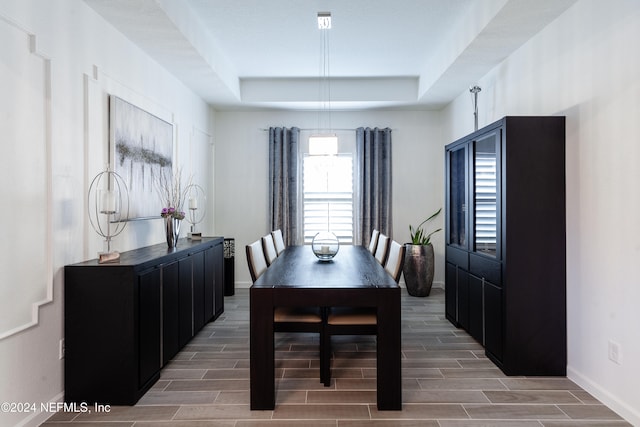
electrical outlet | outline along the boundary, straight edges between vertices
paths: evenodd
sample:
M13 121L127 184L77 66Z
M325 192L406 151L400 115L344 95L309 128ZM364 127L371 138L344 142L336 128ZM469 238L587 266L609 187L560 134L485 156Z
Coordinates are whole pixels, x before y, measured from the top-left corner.
M60 360L64 359L65 353L65 345L64 338L59 340L59 358Z
M608 345L608 356L611 361L620 365L622 364L622 353L620 344L614 341L609 340Z

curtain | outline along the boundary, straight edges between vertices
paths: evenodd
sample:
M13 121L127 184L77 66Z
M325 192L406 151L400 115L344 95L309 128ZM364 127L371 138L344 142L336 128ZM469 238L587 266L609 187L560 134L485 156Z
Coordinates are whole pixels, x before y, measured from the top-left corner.
M297 244L299 239L299 214L298 158L300 129L294 127L290 128L270 127L269 132L269 221L272 230L282 229L284 242L287 246Z
M392 196L391 129L365 128L356 128L356 192L357 196L354 231L354 244L361 244L368 247L372 230L376 229L388 236L392 236Z

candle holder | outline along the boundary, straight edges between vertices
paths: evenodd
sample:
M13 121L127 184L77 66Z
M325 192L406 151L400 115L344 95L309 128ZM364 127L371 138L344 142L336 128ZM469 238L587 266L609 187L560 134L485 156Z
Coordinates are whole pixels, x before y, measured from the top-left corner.
M202 232L196 232L196 225L201 222L202 222L206 213L206 196L202 187L196 184L192 184L187 187L188 213L186 217L187 221L191 224L190 231L187 236L190 240L202 240Z
M312 251L320 261L331 261L339 251L339 241L335 234L327 231L323 231L316 234L312 241Z
M112 238L120 234L125 228L129 213L129 204L128 191L125 183L122 177L108 168L95 176L90 185L88 193L88 214L90 223L97 234L105 238L106 246L106 252L98 252L98 263L108 263L119 262L120 256L119 252L111 250L111 242Z

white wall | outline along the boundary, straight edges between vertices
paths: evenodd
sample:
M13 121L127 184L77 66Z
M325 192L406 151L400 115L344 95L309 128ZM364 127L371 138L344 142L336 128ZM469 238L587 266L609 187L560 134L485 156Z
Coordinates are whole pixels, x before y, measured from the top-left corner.
M215 169L216 195L215 229L217 233L235 238L235 276L237 286L248 286L251 281L246 263L245 246L269 232L268 215L268 133L263 130L273 126L298 127L302 129L312 129L317 127L318 113L281 111L277 112L217 112L215 133L216 155ZM440 132L440 114L435 112L397 111L341 112L333 111L332 116L332 127L336 129L354 129L358 127L388 127L392 128L393 208L393 238L401 243L409 240L408 224L416 225L443 205L443 144ZM444 237L441 231L433 237L437 265L434 282L442 286L444 279L443 242ZM442 215L432 224L442 226L443 219ZM338 136L351 136L352 132L341 131Z
M633 0L618 0L607 2L596 0L581 0L479 82L482 89L479 99L480 127L506 115L565 115L567 119L566 141L567 213L567 272L568 376L635 425L640 425L640 394L637 389L640 378L640 309L640 277L635 269L640 261L640 224L637 215L640 210L640 193L637 186L640 181L640 59L637 43L640 38L640 2ZM446 109L443 118L445 139L452 140L469 132L473 125L469 93L465 92ZM608 340L620 344L623 362L617 365L608 359Z
M41 1L37 0L5 0L0 3L0 31L16 36L2 39L1 79L15 79L18 93L0 97L0 112L11 112L12 120L1 120L3 161L41 170L32 170L34 176L45 176L47 182L41 186L47 195L36 199L35 209L50 210L49 232L43 234L17 212L12 219L19 228L21 238L30 243L35 255L44 247L50 260L43 283L33 283L19 272L42 267L41 257L23 257L14 263L3 257L0 261L3 273L0 287L11 292L28 293L32 288L52 284L50 302L36 310L36 325L0 340L0 402L35 402L39 411L39 404L63 399L63 361L58 358L59 342L63 335L63 266L96 256L96 251L103 249L101 240L88 225L85 203L89 182L105 166L108 140L107 94L114 94L150 112L176 124L176 162L184 167L185 172L209 181L212 155L213 114L205 103L111 27L80 0ZM114 248L121 251L164 241L160 220L131 223L122 235L115 240ZM18 178L3 175L1 190L5 206L16 206L25 196L25 188L33 187L29 173L17 167ZM1 412L0 425L35 425L52 415L47 413L9 413ZM12 149L16 145L47 151L43 165L34 165L19 151ZM21 59L27 57L27 69L50 66L50 72L26 74ZM38 100L49 113L24 105L24 100ZM34 126L45 142L40 145L34 144L32 136ZM202 227L207 234L213 231L213 219ZM201 182L210 191L213 186L212 182ZM14 242L4 241L10 247Z

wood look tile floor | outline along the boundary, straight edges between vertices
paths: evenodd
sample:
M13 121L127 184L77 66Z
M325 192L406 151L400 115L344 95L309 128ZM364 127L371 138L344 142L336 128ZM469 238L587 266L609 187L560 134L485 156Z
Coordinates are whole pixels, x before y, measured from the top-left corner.
M99 426L122 427L132 426L191 427L209 426L230 427L322 426L351 427L367 426L500 427L631 426L567 378L547 377L507 377L485 356L482 347L463 331L455 328L444 317L444 290L434 288L428 298L413 298L402 289L402 317L403 411L378 411L376 407L376 362L374 337L334 337L334 353L331 387L324 387L319 381L318 336L311 334L276 334L276 409L271 411L250 411L249 405L249 289L237 289L235 295L225 299L225 313L216 321L207 325L162 371L160 380L132 407L113 407L109 413L54 414L43 426Z

